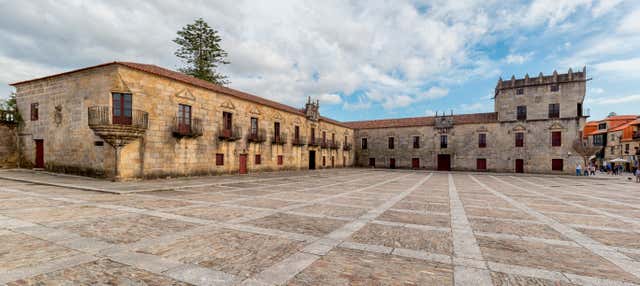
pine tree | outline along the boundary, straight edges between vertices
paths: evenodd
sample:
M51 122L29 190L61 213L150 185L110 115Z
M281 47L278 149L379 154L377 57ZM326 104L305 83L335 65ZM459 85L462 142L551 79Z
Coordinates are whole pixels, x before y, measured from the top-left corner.
M174 54L185 62L186 67L178 69L183 73L220 85L225 85L229 83L227 76L216 71L219 65L224 64L230 64L225 59L228 54L220 47L221 38L216 30L212 29L201 17L192 24L187 25L177 32L178 37L173 41L181 47Z

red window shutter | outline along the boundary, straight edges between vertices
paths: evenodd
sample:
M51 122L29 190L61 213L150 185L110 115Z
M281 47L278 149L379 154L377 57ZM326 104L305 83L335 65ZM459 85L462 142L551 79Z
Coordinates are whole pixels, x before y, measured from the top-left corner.
M277 158L277 164L279 165L283 165L283 155L278 155Z
M217 155L216 153L216 165L219 166L225 165L224 164L224 154L222 154L218 153Z
M552 146L557 147L561 146L561 132L552 132Z
M555 171L563 171L563 159L552 159L552 170Z

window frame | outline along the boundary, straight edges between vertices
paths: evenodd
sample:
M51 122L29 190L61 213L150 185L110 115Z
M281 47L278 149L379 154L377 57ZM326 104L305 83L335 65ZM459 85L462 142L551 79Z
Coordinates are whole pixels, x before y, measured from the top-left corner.
M441 135L440 136L440 147L441 149L445 149L448 148L448 135L443 135L445 134Z
M476 161L476 170L479 171L486 171L487 169L487 162L486 158L477 158Z
M368 139L366 137L362 137L364 138L361 138L361 149L364 150L368 150Z
M259 131L258 132L259 126L259 119L256 117L251 117L250 120L250 135L255 136L257 136Z
M520 105L522 106L517 106L516 111L516 119L520 121L524 121L527 120L527 106L525 105Z
M38 121L39 119L39 103L37 102L30 104L30 121Z
M551 146L554 147L561 147L562 145L562 132L560 131L552 131L551 134Z
M420 147L420 136L413 136L413 149L419 149Z
M229 112L223 111L223 129L226 130L232 130L233 120L233 113Z
M224 154L220 153L216 153L216 166L224 166Z
M556 119L560 118L560 104L558 103L550 103L548 107L548 118L551 119Z
M487 134L485 133L479 133L478 136L478 148L486 148L487 144Z
M388 149L393 150L391 149L395 149L395 137L388 137Z
M261 165L261 154L255 154L254 157L254 164L257 165Z
M515 141L515 147L524 147L525 136L523 135L526 133L522 132L516 132L514 133Z

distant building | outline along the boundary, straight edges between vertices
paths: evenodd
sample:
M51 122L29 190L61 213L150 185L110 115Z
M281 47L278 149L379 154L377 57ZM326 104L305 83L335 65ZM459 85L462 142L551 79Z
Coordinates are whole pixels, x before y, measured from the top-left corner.
M596 155L595 160L600 164L606 161L621 158L629 161L628 168L635 166L640 158L640 116L636 115L612 115L602 120L587 122L584 129L583 134L584 139L596 146L600 146L603 148Z
M356 165L395 168L552 173L572 173L576 163L582 160L572 152L571 143L579 138L587 117L582 108L587 83L586 70L531 78L499 80L495 90L495 112L468 115L440 114L436 116L351 122L339 122L319 115L319 102L308 100L304 108L300 109L197 79L153 65L123 62L114 62L12 84L16 87L18 106L25 121L18 135L23 166L31 166L56 171L117 178L139 178L231 173L272 170L330 168Z

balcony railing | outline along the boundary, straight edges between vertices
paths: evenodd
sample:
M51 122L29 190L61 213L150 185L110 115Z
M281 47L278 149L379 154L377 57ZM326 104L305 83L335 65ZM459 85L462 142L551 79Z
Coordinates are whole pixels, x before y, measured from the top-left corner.
M342 145L344 151L348 151L352 150L352 144L350 143L344 143L343 146Z
M0 123L7 124L16 124L17 122L15 114L15 112L6 110L0 110Z
M306 138L305 138L301 136L296 137L298 138L294 137L292 140L292 145L295 146L302 146L306 145Z
M262 143L266 141L266 131L263 129L258 129L254 131L256 132L250 132L247 136L247 141L253 143Z
M110 106L93 106L88 108L88 125L91 127L113 125L124 126L128 126L139 129L148 129L148 113L144 111L133 109L130 116L118 115L114 115Z
M235 141L241 138L242 136L242 130L239 126L235 126L232 128L223 128L225 127L220 128L218 135L218 139L225 141Z
M201 118L196 118L186 119L178 117L174 117L173 122L172 129L172 133L175 137L179 138L186 137L198 137L203 135L203 127Z
M313 138L313 137L309 140L308 145L308 146L315 147L319 146L320 142L318 139L319 138Z
M340 143L337 141L330 141L329 144L329 148L332 149L339 149L340 147Z
M324 149L328 149L329 147L329 142L325 140L322 140L320 143L320 147Z
M271 139L271 143L275 145L285 145L287 141L287 134L282 132L278 135L274 135Z

